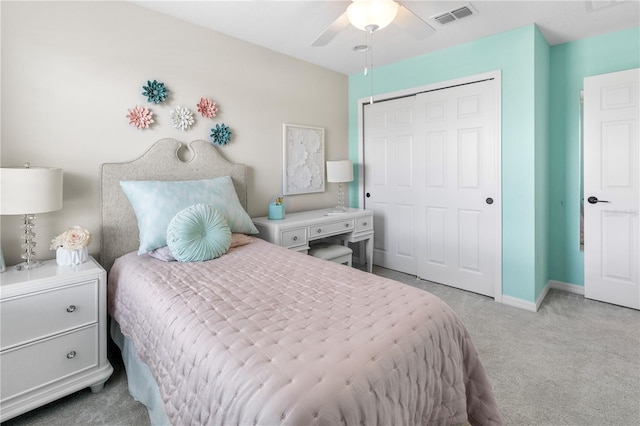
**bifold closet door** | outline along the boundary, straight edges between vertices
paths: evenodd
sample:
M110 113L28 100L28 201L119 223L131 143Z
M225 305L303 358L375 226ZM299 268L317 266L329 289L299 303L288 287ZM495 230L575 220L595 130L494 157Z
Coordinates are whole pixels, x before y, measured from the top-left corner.
M364 151L365 207L375 211L374 264L416 275L424 279L491 296L495 293L500 251L500 217L499 146L496 128L495 80L481 82L422 93L415 96L377 103L365 108Z

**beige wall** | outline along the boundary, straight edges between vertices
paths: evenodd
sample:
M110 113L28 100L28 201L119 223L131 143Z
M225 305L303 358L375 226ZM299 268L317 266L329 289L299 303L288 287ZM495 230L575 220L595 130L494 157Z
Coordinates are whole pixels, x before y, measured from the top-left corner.
M327 160L347 158L347 105L348 81L346 76L277 53L125 2L15 2L1 1L1 167L19 166L28 160L32 165L64 168L64 206L62 211L39 215L37 219L37 259L55 258L48 246L51 238L74 224L89 228L95 238L89 251L96 256L99 250L99 165L105 162L127 161L140 155L159 138L172 137L184 142L199 139L209 140L210 129L218 123L226 123L233 132L232 143L219 149L228 160L247 164L249 168L249 215L265 215L268 202L282 192L282 122L322 127L326 128L325 155ZM8 266L20 262L19 217L6 215L2 220L2 245ZM338 196L335 184L328 184L327 192L286 197L287 211L295 211L332 205ZM188 132L172 129L167 114L175 105L188 106L196 114L196 123ZM169 103L153 106L141 95L143 83L154 79L164 82L170 91ZM139 130L128 124L127 111L135 105L150 106L156 121L151 129ZM220 110L214 120L204 119L197 112L195 105L203 96L217 101Z

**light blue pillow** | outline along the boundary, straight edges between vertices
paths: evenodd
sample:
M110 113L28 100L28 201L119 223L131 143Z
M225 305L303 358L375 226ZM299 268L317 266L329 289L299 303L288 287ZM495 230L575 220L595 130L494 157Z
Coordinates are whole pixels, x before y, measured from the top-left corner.
M137 254L142 254L160 247L166 246L166 239L167 227L174 216L183 209L195 204L208 204L223 214L232 232L257 235L258 231L239 201L232 181L229 176L211 179L183 181L121 181L120 185L127 196L134 210L138 224L140 244Z
M226 253L229 249L232 241L230 229L224 216L218 211L205 204L196 204L181 211L172 219L167 228L167 244L174 258L181 262L200 262L216 258Z

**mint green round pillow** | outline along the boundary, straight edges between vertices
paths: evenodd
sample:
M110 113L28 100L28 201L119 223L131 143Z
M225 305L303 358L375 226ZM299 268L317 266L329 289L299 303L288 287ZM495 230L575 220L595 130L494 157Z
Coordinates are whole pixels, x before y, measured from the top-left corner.
M231 231L223 214L206 204L195 204L177 213L170 222L167 229L167 244L174 258L181 262L199 262L216 258L226 253L231 246Z

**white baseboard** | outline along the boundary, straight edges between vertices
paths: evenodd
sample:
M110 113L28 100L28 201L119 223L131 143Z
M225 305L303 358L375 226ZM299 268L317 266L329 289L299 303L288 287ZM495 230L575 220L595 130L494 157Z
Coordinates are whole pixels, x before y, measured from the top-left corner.
M542 304L544 300L544 299L550 290L551 288L550 283L548 282L543 289L538 297L537 297L535 305L536 307L536 311L539 309Z
M502 304L522 309L533 312L537 311L536 303L531 302L521 299L513 297L502 295Z
M535 303L512 297L503 295L501 303L506 305L515 307L533 312L537 312L544 300L546 296L551 289L555 289L584 296L584 286L562 282L561 281L549 280L540 294L537 298Z
M584 286L552 280L550 280L547 285L554 289L564 291L575 294L582 295L584 296L585 292L584 290Z

